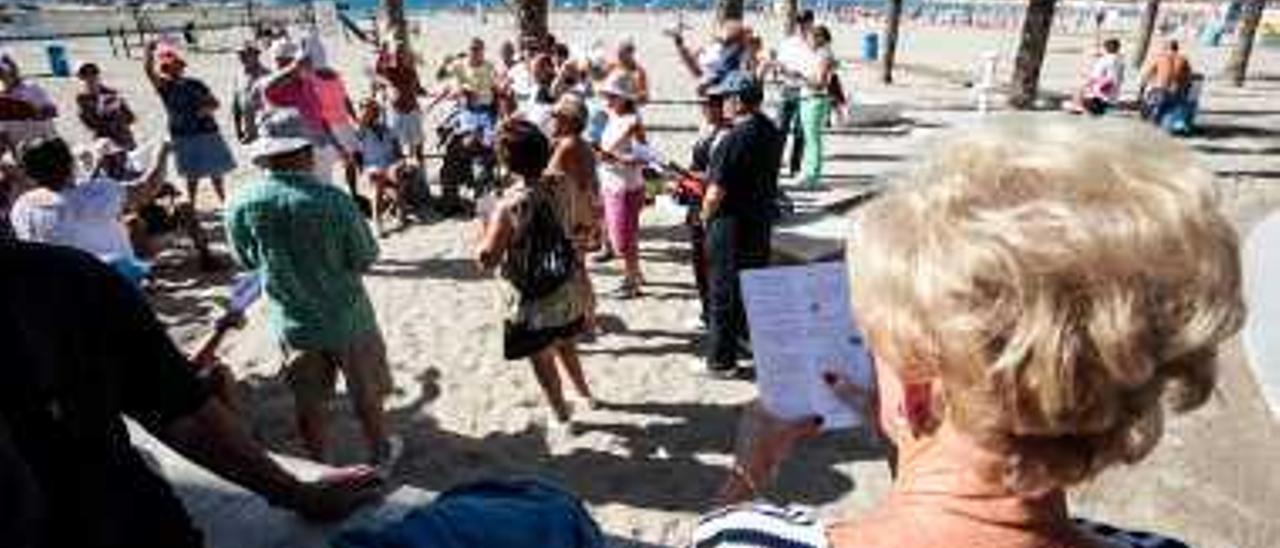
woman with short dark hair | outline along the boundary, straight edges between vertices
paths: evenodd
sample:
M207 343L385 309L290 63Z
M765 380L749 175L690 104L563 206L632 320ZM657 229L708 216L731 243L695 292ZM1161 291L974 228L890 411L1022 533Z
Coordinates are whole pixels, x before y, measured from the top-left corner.
M505 315L503 324L505 357L510 360L529 358L540 385L553 410L556 420L563 423L571 419L571 410L563 395L557 360L564 369L579 395L594 407L594 400L581 368L575 338L583 328L583 301L572 278L575 267L568 263L553 280L534 265L547 260L550 253L557 262L577 262L543 176L552 154L550 144L537 126L522 119L510 119L499 126L496 137L496 150L500 164L509 174L510 180L495 208L489 216L477 254L480 267L487 272L498 267L503 280Z

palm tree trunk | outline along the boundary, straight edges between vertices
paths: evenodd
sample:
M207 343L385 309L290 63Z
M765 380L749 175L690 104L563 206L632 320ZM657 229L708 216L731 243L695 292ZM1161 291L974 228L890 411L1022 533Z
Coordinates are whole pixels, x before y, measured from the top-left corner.
M405 54L410 53L409 49L408 40L409 34L404 12L403 0L382 0L383 10L386 15L388 27L393 39L393 43L399 44Z
M734 20L742 20L744 13L744 0L717 0L717 21Z
M1257 32L1265 6L1267 0L1246 0L1239 26L1237 41L1231 53L1225 69L1233 85L1240 88L1245 84L1247 68Z
M1024 19L1020 44L1015 60L1015 67L1012 84L1013 92L1009 100L1010 105L1019 109L1028 109L1034 106L1037 95L1039 78L1052 26L1057 0L1029 0Z
M1131 61L1132 67L1141 67L1145 62L1158 17L1161 0L1147 0L1145 6L1139 30L1135 39L1135 43Z
M530 41L535 41L540 44L545 40L549 33L548 28L548 0L514 0L518 30L521 42Z
M781 16L784 21L785 34L789 36L795 33L796 27L796 17L799 11L799 0L780 0L781 4Z
M882 61L882 83L893 84L893 71L895 62L903 4L903 0L890 0L888 17L886 21L885 38L885 49Z

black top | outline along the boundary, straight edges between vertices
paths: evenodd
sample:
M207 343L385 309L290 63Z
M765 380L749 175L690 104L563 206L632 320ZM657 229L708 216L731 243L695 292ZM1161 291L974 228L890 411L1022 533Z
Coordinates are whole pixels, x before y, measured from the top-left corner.
M168 127L172 137L184 137L219 132L215 117L203 111L203 105L214 97L211 91L202 81L192 78L183 77L175 79L162 81L157 85L157 89L168 116Z
M771 222L778 217L777 199L778 195L777 180L782 147L782 136L771 120L757 111L745 119L738 120L715 147L712 152L707 174L710 184L722 187L726 195L716 215L732 217L741 220L763 222Z
M99 548L133 546L200 546L200 536L166 482L149 469L131 445L121 414L126 414L154 432L200 408L209 397L140 294L119 275L89 255L72 249L0 240L0 320L4 357L0 362L0 484L26 487L6 492L0 524L0 544L20 539L13 546L71 546ZM13 516L29 516L25 523Z

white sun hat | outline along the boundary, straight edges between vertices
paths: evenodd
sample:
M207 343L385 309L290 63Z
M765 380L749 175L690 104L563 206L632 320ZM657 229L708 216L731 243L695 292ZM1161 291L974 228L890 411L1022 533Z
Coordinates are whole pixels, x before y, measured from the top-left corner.
M259 137L245 149L253 163L258 164L272 157L297 151L313 145L311 134L301 113L295 108L275 108L264 113L257 121Z

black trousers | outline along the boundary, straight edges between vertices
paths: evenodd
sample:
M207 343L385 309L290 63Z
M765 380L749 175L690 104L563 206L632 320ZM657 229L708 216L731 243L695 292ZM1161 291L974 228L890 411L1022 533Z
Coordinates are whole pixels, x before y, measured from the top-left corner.
M691 264L700 303L700 317L705 325L709 322L709 309L708 300L709 286L707 270L706 239L706 231L699 217L697 209L691 206L689 216L686 220L686 225L688 229L691 257Z
M728 368L736 366L737 341L748 336L748 327L740 287L740 272L751 268L762 268L768 266L771 249L771 224L766 222L721 216L712 220L706 228L706 247L708 283L709 324L707 361L710 368Z
M778 127L785 137L789 133L792 138L792 145L788 166L790 175L794 176L799 172L803 158L804 144L803 130L800 120L800 98L798 94L791 97L785 97L780 104L777 121Z

